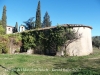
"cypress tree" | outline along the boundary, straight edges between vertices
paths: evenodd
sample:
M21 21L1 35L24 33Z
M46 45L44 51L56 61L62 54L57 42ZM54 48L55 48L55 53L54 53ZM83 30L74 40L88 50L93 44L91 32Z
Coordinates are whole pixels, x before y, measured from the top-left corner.
M2 20L0 20L0 25L2 25Z
M35 28L40 28L41 26L41 15L40 4L40 0L38 3L36 14L36 19L35 24Z
M6 18L7 20L6 11L6 6L4 5L3 9L2 20L2 25L5 31L5 35L6 33Z
M50 17L48 13L49 12L46 12L43 19L44 19L42 25L42 27L50 27L51 25Z
M18 32L18 23L16 22L15 28L15 32Z

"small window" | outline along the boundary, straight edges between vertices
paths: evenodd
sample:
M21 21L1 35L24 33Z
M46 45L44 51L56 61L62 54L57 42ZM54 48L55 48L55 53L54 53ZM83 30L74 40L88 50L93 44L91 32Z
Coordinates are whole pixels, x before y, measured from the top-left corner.
M23 32L23 28L22 26L22 30Z
M83 27L84 29L86 28L84 27Z
M8 28L8 31L10 31L10 28Z

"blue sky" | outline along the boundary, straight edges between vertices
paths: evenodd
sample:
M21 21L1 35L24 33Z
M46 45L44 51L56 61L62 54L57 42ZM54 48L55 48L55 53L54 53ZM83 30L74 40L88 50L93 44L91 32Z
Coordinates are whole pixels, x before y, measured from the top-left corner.
M73 24L80 24L87 25L93 27L92 32L92 36L100 35L100 0L40 0L41 2L41 19L43 22L43 17L46 11L48 11L49 15L50 15L50 19L52 22L52 24L53 26L58 24L68 24L66 23ZM23 21L27 21L30 17L35 17L36 13L37 5L39 0L0 0L0 19L2 16L3 6L6 5L7 9L7 25L14 26L15 26L15 23L18 22L18 25L24 24ZM34 20L35 22L35 19Z

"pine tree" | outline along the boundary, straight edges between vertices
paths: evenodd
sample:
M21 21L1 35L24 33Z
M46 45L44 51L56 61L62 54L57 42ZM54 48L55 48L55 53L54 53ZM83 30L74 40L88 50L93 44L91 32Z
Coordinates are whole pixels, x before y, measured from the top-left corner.
M16 22L15 28L15 32L18 32L18 23Z
M2 25L5 31L6 34L6 18L7 20L6 11L6 6L4 6L3 9L2 20Z
M40 4L40 0L38 3L36 14L36 19L35 24L35 28L40 28L41 26L41 15Z
M42 27L50 27L51 25L50 17L47 11L44 16L44 21L43 19Z

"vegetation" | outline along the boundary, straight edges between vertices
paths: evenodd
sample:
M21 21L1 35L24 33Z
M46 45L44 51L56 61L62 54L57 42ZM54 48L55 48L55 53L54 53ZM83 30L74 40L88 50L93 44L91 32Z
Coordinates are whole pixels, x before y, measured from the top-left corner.
M0 20L0 25L2 25L2 20Z
M40 2L39 0L37 8L36 15L35 27L37 28L41 28L41 11L40 6Z
M3 35L0 35L0 53L8 53L8 49L9 45L8 47L8 42L9 40L7 39L9 38Z
M9 42L11 45L11 47L15 46L19 46L19 48L22 44L22 41L21 43L22 39L20 34L10 34L5 36L8 36ZM17 48L16 47L16 49L17 49Z
M7 20L6 11L6 6L4 6L3 9L2 20L2 25L5 31L5 35L6 33L6 18Z
M96 36L92 37L92 42L93 46L98 48L99 50L100 46L100 36Z
M51 25L50 17L48 13L49 12L46 12L43 18L44 19L42 24L41 22L41 13L40 4L40 0L38 3L36 14L36 18L35 22L32 21L34 17L30 18L26 21L24 22L26 25L26 29L28 30L38 28L44 27L42 28L46 27L50 27Z
M4 37L5 31L2 25L2 22L0 21L1 22L0 25L0 53L8 53L8 48L7 44L8 38L6 38L5 35Z
M26 21L23 23L27 24L25 26L27 30L34 29L36 27L34 26L35 22L33 21L32 21L34 17L30 18Z
M0 57L1 62L0 63L0 74L3 75L41 75L99 75L100 73L100 68L99 64L100 60L100 51L97 49L95 49L93 54L89 55L90 56L70 57L71 56L63 57L65 56L61 57L54 56L56 57L51 56L37 55L31 55L21 54L15 55L1 54ZM15 34L4 35L2 34L6 33L6 6L4 6L3 9L2 21L0 21L0 53L9 53L10 49L14 46L14 47L16 46L16 51L20 51L17 47L18 46L20 47L21 45L21 49L22 51L26 51L30 48L34 50L34 52L42 54L55 55L56 53L62 45L67 44L66 46L67 46L72 42L80 38L82 36L75 36L78 34L73 31L72 31L70 26L68 27L58 26L55 28L46 29L44 30L40 29L36 29L24 32L23 31L20 35L19 33ZM36 19L35 26L36 28L40 28L41 26L41 17L40 4L40 0L38 3L36 14ZM44 17L43 26L44 27L50 27L51 25L50 17L48 14L48 12L46 12ZM100 37L96 37L93 37L93 46L100 48ZM16 22L15 28L15 32L18 32L18 23ZM32 22L31 24L32 26L30 27L29 25L29 29L33 29L34 22ZM65 42L68 41L67 43Z
M2 24L2 20L0 20L0 35L6 34L5 33L5 29L4 29Z
M21 40L21 35L19 34L10 34L8 35L0 35L0 53L10 53L10 49L14 47L15 49L15 46L17 50L18 46L20 47L22 45ZM19 51L20 51L20 50L19 49Z
M22 43L21 48L22 53L23 51L27 51L29 48L34 49L34 50L36 53L45 54L55 55L57 51L59 51L60 46L64 45L67 40L71 40L71 42L68 42L68 44L72 42L72 40L78 38L74 36L76 36L76 33L70 30L72 29L69 27L57 26L57 27L49 29L44 30L40 30L36 29L31 31L31 30L27 32L22 32L20 37L21 37L22 40L20 40L16 39L19 37L15 35L20 35L18 34L13 35L15 34L7 35L5 35L5 37L7 36L8 38L4 40L8 40L6 42L7 44L6 45L8 49L9 45L10 45L11 48L11 43L15 44L13 45L18 45L18 42L20 45L19 41ZM40 6L40 2L39 0L36 13L36 17L35 26L36 28L40 28L41 26L41 13ZM5 33L3 32L3 29L7 29L6 28L6 7L5 5L3 9L2 24L3 28L2 30L2 26L1 29L1 34ZM49 16L48 12L46 12L44 17L43 26L46 27L47 27L51 26L50 16ZM28 21L24 22L27 24L29 29L32 29L32 27L34 24L34 22L32 22L33 18L34 17L30 18ZM14 32L18 32L18 24L17 21L14 29ZM30 22L32 24L29 24L29 20ZM1 49L2 51L2 47L1 45ZM4 38L3 36L2 38ZM74 38L71 38L72 37Z
M18 32L18 24L17 21L14 28L14 32Z
M36 29L31 31L23 32L21 33L22 37L22 43L23 43L22 47L24 51L26 51L30 48L34 49L35 52L38 53L42 54L55 55L58 50L59 52L59 48L63 45L64 45L67 40L69 40L69 42L65 44L67 44L68 45L76 39L80 39L79 38L77 35L76 37L77 33L76 33L73 31L72 31L70 27L57 26L57 27L49 29L41 30L43 29L40 30Z
M42 25L42 27L50 27L51 25L50 17L48 13L49 12L46 12L43 19L44 19Z
M5 31L2 25L0 25L0 35L2 35L6 32Z
M1 62L0 63L0 74L3 75L99 75L100 73L100 66L98 65L100 65L99 61L100 63L100 51L98 49L94 49L94 53L90 55L86 56L81 56L77 57L77 56L73 57L69 56L67 57L59 57L39 55L35 55L19 54L15 55L1 54L0 57Z
M21 40L18 40L22 38L19 38L19 34L15 34L15 35L13 34L8 35L6 34L6 19L8 18L6 17L6 6L3 7L3 14L2 14L2 20L0 20L0 53L9 53L10 49L11 49L11 46L13 47L13 46L15 46L15 45L21 45ZM16 21L16 26L15 26L15 29L14 29L16 33L18 31L18 25ZM17 36L16 36L17 35Z

